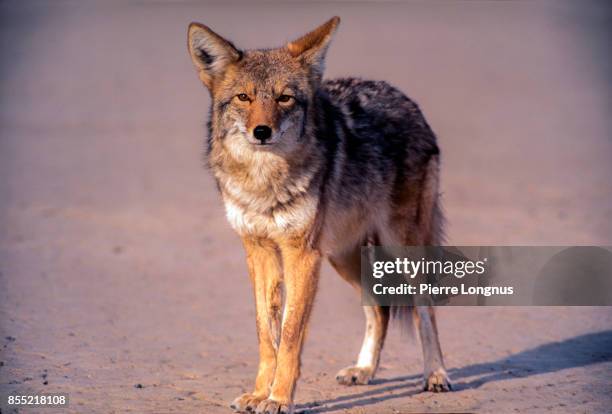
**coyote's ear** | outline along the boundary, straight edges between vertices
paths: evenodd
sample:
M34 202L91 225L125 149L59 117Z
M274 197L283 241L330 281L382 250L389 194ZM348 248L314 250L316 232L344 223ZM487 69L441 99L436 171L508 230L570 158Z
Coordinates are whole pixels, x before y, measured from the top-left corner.
M320 75L322 75L324 63L325 54L334 33L340 21L339 17L335 16L319 27L296 40L289 43L286 46L292 56L301 59L312 67Z
M200 78L208 88L211 88L213 79L222 74L230 63L240 60L242 53L230 42L221 37L206 26L198 23L190 23L188 30L188 47L193 63L199 71Z

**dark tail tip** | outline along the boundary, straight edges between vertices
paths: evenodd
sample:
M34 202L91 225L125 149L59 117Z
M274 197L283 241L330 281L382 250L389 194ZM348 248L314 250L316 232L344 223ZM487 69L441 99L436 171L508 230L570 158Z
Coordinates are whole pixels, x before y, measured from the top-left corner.
M410 336L414 336L414 318L413 316L414 306L402 305L390 305L390 313L391 319L395 321L400 327L403 333L406 333Z

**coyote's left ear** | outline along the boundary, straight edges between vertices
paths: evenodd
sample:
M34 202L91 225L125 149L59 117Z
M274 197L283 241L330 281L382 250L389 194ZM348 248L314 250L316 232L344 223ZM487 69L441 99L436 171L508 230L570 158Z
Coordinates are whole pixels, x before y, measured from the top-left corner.
M188 30L188 47L193 63L199 71L200 78L209 89L212 87L214 78L223 74L229 64L239 60L243 55L232 43L218 35L206 26L199 23L190 23Z
M292 56L301 59L313 68L320 77L323 72L325 54L335 31L340 22L340 18L335 16L319 27L296 40L289 43L286 46Z

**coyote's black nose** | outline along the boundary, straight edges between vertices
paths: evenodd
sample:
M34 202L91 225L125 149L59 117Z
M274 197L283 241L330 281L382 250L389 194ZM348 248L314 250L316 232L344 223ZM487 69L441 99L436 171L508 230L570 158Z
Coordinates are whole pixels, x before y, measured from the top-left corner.
M272 136L272 132L271 128L265 125L259 125L254 128L253 133L254 137L259 140L263 143Z

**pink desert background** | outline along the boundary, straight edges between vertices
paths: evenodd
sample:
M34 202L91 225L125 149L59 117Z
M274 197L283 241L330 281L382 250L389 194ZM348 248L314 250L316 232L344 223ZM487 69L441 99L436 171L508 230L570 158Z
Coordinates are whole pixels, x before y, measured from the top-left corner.
M438 136L443 156L442 185L450 245L612 245L612 109L610 48L612 13L611 3L591 1L491 2L487 1L283 3L227 2L4 2L0 7L0 393L69 392L69 408L44 412L99 413L229 413L228 402L252 386L257 360L254 308L241 245L227 223L210 174L203 167L203 147L209 100L192 67L186 48L186 24L201 21L244 48L279 46L336 14L343 19L327 59L327 77L351 75L388 80L418 102ZM457 392L442 395L420 392L421 354L419 342L394 329L388 338L377 380L370 386L346 388L335 384L334 373L354 361L360 345L364 324L359 297L325 265L305 350L296 403L314 413L512 412L599 413L612 407L612 309L603 307L439 308L439 327L446 363Z

